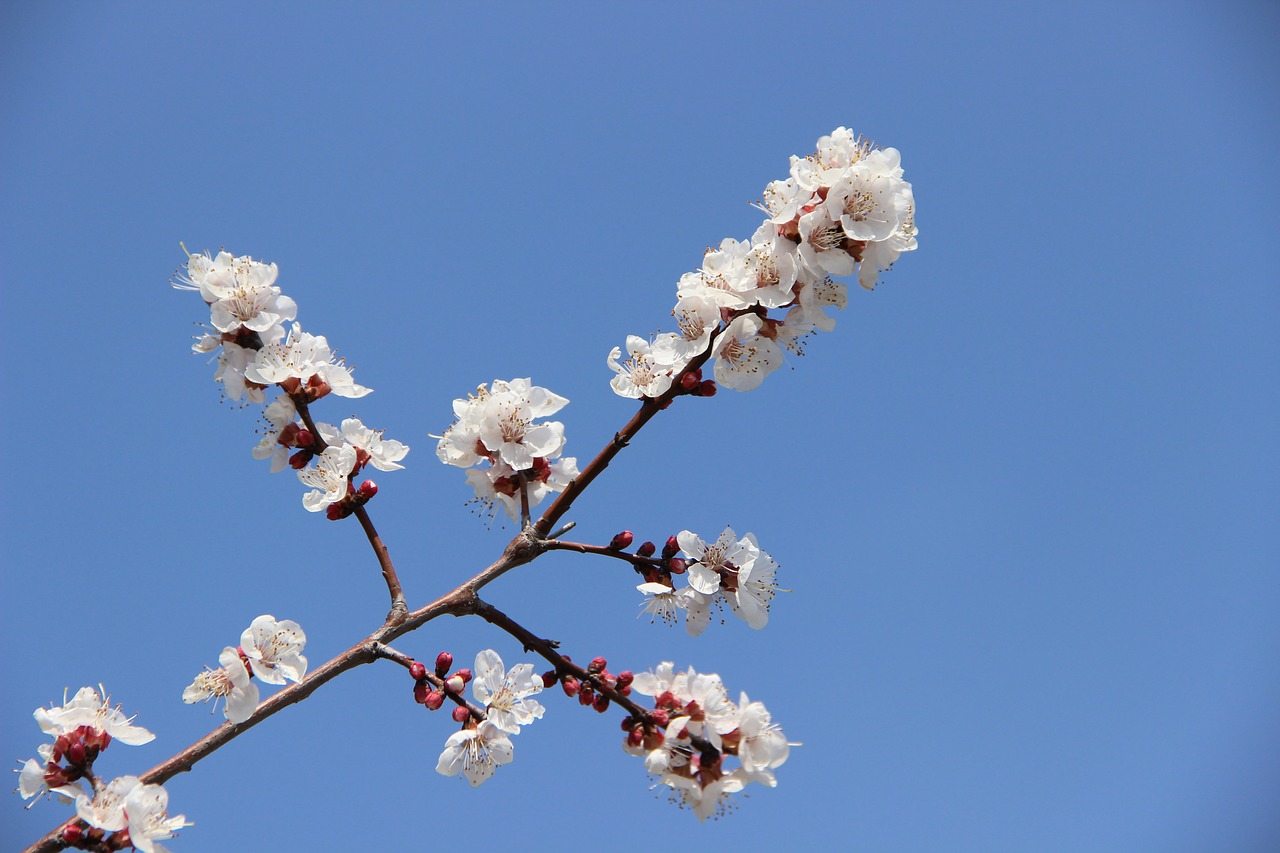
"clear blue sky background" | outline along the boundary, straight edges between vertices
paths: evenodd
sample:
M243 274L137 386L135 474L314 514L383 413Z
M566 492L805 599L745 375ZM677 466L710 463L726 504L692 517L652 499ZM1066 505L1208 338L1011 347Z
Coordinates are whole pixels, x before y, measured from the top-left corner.
M634 577L609 562L557 554L490 587L491 600L582 659L605 654L615 668L691 663L766 702L802 750L730 818L703 827L650 792L640 762L620 752L618 723L548 694L548 717L519 736L515 762L478 791L432 770L452 723L411 703L409 678L393 665L363 667L254 730L169 785L173 806L197 823L171 845L182 853L235 849L417 849L439 837L470 846L644 850L674 842L750 851L822 843L862 851L1264 851L1280 847L1280 556L1277 424L1279 18L1272 4L662 4L255 4L6 2L0 10L0 221L3 405L9 435L4 496L0 755L25 760L41 741L31 709L99 680L158 737L149 747L110 749L99 766L110 775L146 770L222 720L180 702L181 688L259 613L300 621L317 664L366 634L386 612L385 591L360 530L305 513L297 480L250 458L256 415L219 402L209 367L186 351L204 306L166 284L186 245L273 259L307 329L328 335L376 394L317 407L330 422L354 412L414 448L371 507L417 605L491 561L513 530L487 530L467 512L464 478L432 455L454 398L495 377L529 376L567 397L569 452L589 458L633 410L609 391L605 354L628 335L668 327L675 280L724 236L747 237L760 217L748 204L821 134L843 124L900 149L918 201L921 244L872 294L855 293L837 328L757 392L677 405L644 433L573 512L581 539L602 542L623 526L655 540L682 529L754 531L783 566L784 595L763 633L734 621L698 639L635 619ZM510 664L528 657L483 623L438 621L398 644L418 657L495 647ZM1 847L29 843L66 812L0 801Z

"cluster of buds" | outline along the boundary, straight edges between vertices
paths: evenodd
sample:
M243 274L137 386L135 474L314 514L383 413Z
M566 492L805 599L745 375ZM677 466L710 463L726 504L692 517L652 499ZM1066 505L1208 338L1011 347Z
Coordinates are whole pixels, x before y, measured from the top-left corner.
M587 666L585 680L569 672L558 672L554 669L544 672L541 677L544 687L549 688L559 682L566 696L577 699L580 705L591 708L600 713L607 711L611 702L609 693L614 692L625 697L630 696L634 677L631 671L623 671L615 675L607 670L607 660L603 657L596 657ZM562 659L567 663L571 663L571 658L565 654Z
M818 140L816 152L806 157L792 157L790 177L769 183L759 206L768 215L748 241L728 239L704 254L701 269L682 275L677 288L677 302L673 310L678 332L661 334L651 341L629 335L626 344L627 359L619 364L622 349L615 347L608 357L614 391L623 397L656 397L666 392L678 377L683 384L691 359L708 353L714 360L715 381L737 391L751 391L784 362L784 352L802 355L804 341L811 333L834 330L835 320L825 313L827 307L843 308L847 302L847 285L832 278L853 275L856 266L860 286L871 290L881 270L889 268L902 252L917 248L912 186L905 181L896 149L879 149L842 127Z
M413 696L415 701L432 711L439 710L449 696L460 702L453 714L456 721L464 722L469 713L461 697L466 684L473 680L473 670L463 668L449 674L454 660L449 652L441 651L436 659L433 673L428 673L426 666L416 660L409 665L409 673L414 680Z
M436 456L445 464L467 469L467 479L474 489L477 501L491 513L499 503L513 519L519 518L548 494L562 491L578 473L576 457L561 457L565 442L563 423L556 421L537 421L555 413L568 403L567 399L532 384L529 378L506 381L494 380L489 387L481 383L475 394L453 401L455 420L439 439Z

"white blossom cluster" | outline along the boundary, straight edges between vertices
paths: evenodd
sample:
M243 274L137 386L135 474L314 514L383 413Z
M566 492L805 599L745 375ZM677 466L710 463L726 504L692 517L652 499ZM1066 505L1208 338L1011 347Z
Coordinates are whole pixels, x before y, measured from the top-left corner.
M448 776L463 775L474 788L492 776L497 766L510 763L514 755L510 736L518 734L521 727L542 717L545 709L540 703L527 697L543 691L544 685L541 677L533 672L533 664L521 663L506 671L501 657L494 650L483 650L476 657L472 690L477 702L485 707L485 719L479 723L469 718L462 729L449 737L437 763L437 773Z
M164 853L166 848L156 842L172 837L177 830L189 825L184 816L168 817L168 794L161 785L144 784L135 776L122 776L105 783L92 769L98 754L114 741L137 746L154 740L154 734L132 723L119 707L111 707L105 692L83 687L60 707L38 708L33 714L42 731L55 740L38 748L39 760L27 760L20 769L17 792L31 805L43 795L66 802L74 801L77 816L94 829L110 832L127 831L127 843L144 853Z
M674 311L678 332L660 334L651 342L633 335L626 340L626 360L617 346L608 357L614 391L625 398L656 397L667 391L693 358L711 349L716 383L741 391L751 391L784 362L784 351L801 354L805 337L817 331L832 331L836 323L823 309L846 306L847 286L831 278L857 275L860 286L873 289L880 271L888 269L902 252L917 248L912 187L903 177L898 150L880 149L842 127L819 139L816 152L804 158L792 156L789 178L768 183L760 207L768 216L748 241L726 239L705 254L701 268L680 278Z
M186 704L212 700L216 709L218 701L222 699L225 718L232 724L242 723L255 711L259 703L259 688L250 678L255 676L264 683L283 684L287 681L299 682L307 672L307 659L301 653L306 641L305 634L297 623L290 620L276 621L272 615L261 615L242 633L239 647L225 647L219 657L220 668L206 668L184 690L182 698Z
M683 530L676 537L682 552L687 556L686 569L687 586L675 588L673 575L668 571L659 573L636 588L647 596L642 612L672 624L683 614L689 635L699 636L709 624L712 610L726 605L754 629L763 628L767 622L772 599L780 589L776 583L777 564L769 554L760 549L754 535L749 533L739 539L728 526L714 542L708 543L691 531Z
M439 439L436 455L443 463L465 469L478 501L491 510L500 503L512 518L520 518L524 491L529 508L537 505L547 494L561 492L578 473L576 457L560 457L565 443L563 424L557 421L537 421L560 410L569 400L523 379L494 380L488 388L482 383L475 393L453 401L454 422Z
M730 797L752 782L775 788L776 779L772 771L786 762L791 745L762 702L751 702L744 692L735 705L718 675L697 673L692 667L678 674L671 662L663 662L654 672L637 674L632 685L635 692L653 697L656 716L667 719L664 733L636 728L624 742L625 751L644 758L647 771L670 789L672 796L703 820L730 808ZM714 755L700 749L695 737L716 750ZM725 759L731 756L737 759L737 767L727 767Z
M275 385L284 391L264 408L263 416L269 426L253 452L255 458L271 460L271 472L278 472L288 464L298 469L299 480L311 489L303 498L304 507L312 512L325 511L355 492L350 480L368 463L383 471L399 470L409 448L352 418L343 421L340 429L321 423L315 424L321 436L311 436L299 422L295 394L312 401L330 393L349 398L363 397L372 390L354 382L350 369L334 355L325 337L303 332L296 320L297 304L277 287L278 266L222 251L215 258L207 254L189 255L185 273L172 282L175 288L198 292L211 309L210 331L198 338L192 349L200 353L217 353L216 380L230 399L266 403L266 389ZM322 450L317 437L326 445Z

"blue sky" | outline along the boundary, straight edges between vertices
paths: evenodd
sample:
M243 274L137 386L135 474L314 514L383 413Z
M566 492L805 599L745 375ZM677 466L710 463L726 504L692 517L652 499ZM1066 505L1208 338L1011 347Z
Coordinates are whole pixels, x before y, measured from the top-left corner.
M582 660L604 654L615 669L690 663L765 702L802 749L731 817L703 827L650 792L640 762L620 752L618 723L548 694L548 716L518 737L515 763L477 791L432 770L452 723L413 704L403 670L364 666L257 728L168 785L173 807L195 821L172 849L399 849L442 838L469 845L591 845L626 851L679 842L749 850L822 843L869 851L1263 851L1280 844L1280 712L1277 343L1277 11L1264 4L753 4L382 4L14 4L0 9L0 310L5 318L0 393L11 437L4 520L0 754L26 760L41 741L31 709L100 680L158 739L103 756L104 773L143 772L222 720L180 702L182 686L261 612L302 623L316 664L365 635L385 613L385 589L355 523L331 524L302 510L299 483L251 458L256 414L219 401L209 367L186 352L204 306L166 284L186 245L275 260L307 330L326 334L376 394L320 404L325 421L356 413L414 448L371 506L413 604L426 602L494 559L513 529L487 529L469 513L463 475L436 462L430 437L449 424L451 400L489 379L528 376L566 397L567 452L589 458L633 410L609 391L605 354L627 336L668 328L675 281L723 237L747 238L760 217L748 204L820 135L842 124L899 149L917 198L921 245L760 391L677 404L646 430L574 509L578 538L602 543L621 527L656 540L682 529L753 531L782 566L783 595L762 633L735 620L697 639L637 619L633 575L584 557L554 554L490 587L490 600ZM396 645L419 658L495 647L509 664L526 658L506 637L472 620L436 621ZM27 844L64 817L60 807L0 803L4 846Z

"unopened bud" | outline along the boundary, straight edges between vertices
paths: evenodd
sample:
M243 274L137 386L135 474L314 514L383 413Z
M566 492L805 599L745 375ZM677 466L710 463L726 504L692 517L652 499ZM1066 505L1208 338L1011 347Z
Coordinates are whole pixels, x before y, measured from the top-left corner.
M659 708L649 712L649 717L654 725L664 728L669 724L670 720L669 712L664 709Z
M717 392L717 386L714 380L704 380L701 384L697 393L698 396L709 397L715 396Z
M467 708L458 705L452 712L452 718L459 723L464 723L469 719L470 713Z
M654 543L650 541L645 541L636 551L637 556L646 558L651 556L656 552L656 547Z
M612 550L620 551L630 546L633 540L633 533L628 530L623 530L615 535L611 540L608 547Z
M607 667L607 660L603 657L596 657L588 664L588 672L595 674L602 672Z
M645 736L644 729L637 727L630 730L626 739L627 744L632 747L638 747L643 743Z
M413 692L415 703L426 705L428 696L432 691L430 684L424 680L419 680L414 685Z
M596 699L592 706L597 712L602 713L606 712L610 704L610 700L607 695L601 694Z
M456 674L446 679L444 686L447 691L454 694L460 694L464 688L466 682L458 675Z
M689 372L685 372L680 379L681 386L686 392L691 391L701 383L702 379L700 370Z
M544 689L549 689L555 684L558 679L555 670L549 670L541 675Z
M670 536L664 545L662 552L662 558L664 561L673 558L680 550L680 546L676 536Z
M64 827L61 835L62 841L70 845L74 845L81 841L84 836L83 828L77 823L71 823Z
M617 683L619 687L624 687L630 685L634 679L634 673L628 670L624 670L617 675Z
M435 664L435 672L438 677L444 678L451 668L453 661L452 655L448 652L442 651L437 657Z
M357 496L365 501L370 499L378 493L378 487L374 481L370 480L365 480L359 487L357 491Z
M345 508L342 502L336 502L329 505L326 509L326 517L330 520L334 521L339 520L345 517Z
M581 705L586 706L594 705L595 697L594 689L589 685L585 684L581 686L578 694L578 698Z
M621 729L625 732L631 732L636 726L636 719L629 715L622 719L621 724Z
M572 697L578 694L580 683L576 677L570 676L566 676L562 682L562 688L567 696Z
M467 668L464 668L457 670L456 675L462 678L464 684L468 683L472 680L473 676L472 670Z
M69 763L76 766L82 766L86 763L87 751L83 742L78 739L71 742L66 751L66 757Z
M308 430L304 428L299 428L296 433L295 446L302 447L310 447L314 442L314 435Z
M427 695L423 704L430 710L434 711L440 709L446 700L445 694L437 690L432 690Z
M599 679L603 687L607 689L612 690L617 687L617 677L606 671L599 674Z
M666 566L668 571L673 575L684 574L687 570L687 562L682 558L676 557L668 560Z
M620 694L625 697L629 697L632 692L632 686L628 684L620 686L617 689Z
M291 455L289 459L289 463L290 467L296 470L300 470L306 467L313 455L310 451L304 450L300 450Z
M423 681L426 677L426 668L421 662L415 661L409 667L409 674L417 681Z

